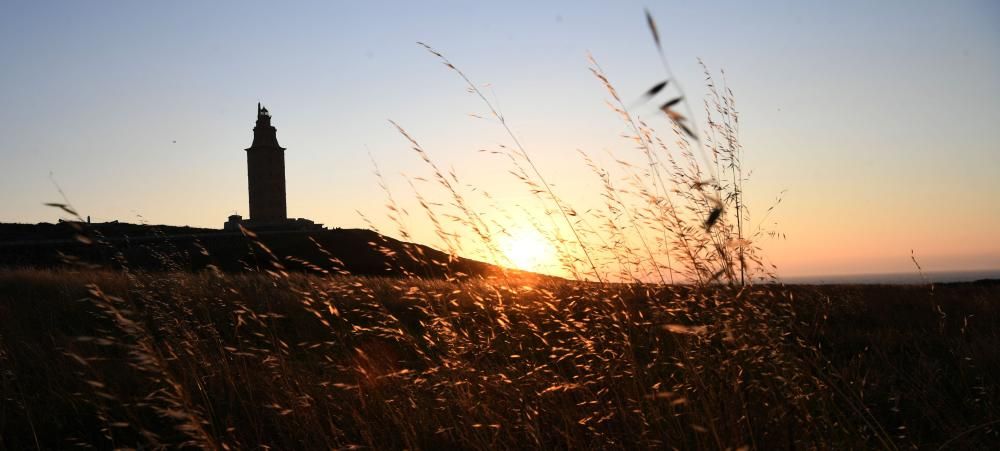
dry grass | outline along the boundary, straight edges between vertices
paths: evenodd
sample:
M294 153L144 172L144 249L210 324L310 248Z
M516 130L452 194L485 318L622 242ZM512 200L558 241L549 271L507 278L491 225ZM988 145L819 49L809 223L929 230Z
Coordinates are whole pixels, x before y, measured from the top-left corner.
M551 269L576 280L707 284L720 283L739 284L774 280L773 266L768 265L760 253L760 241L775 233L760 226L775 206L771 205L753 227L743 193L747 180L742 167L743 150L739 142L739 116L732 91L724 83L718 87L709 69L704 69L710 94L705 102L708 130L701 133L679 82L670 71L653 18L646 16L667 77L639 97L644 102L660 102L659 97L666 98L653 117L644 119L632 112L596 59L590 58L591 71L609 96L608 106L621 119L628 150L608 155L615 164L603 165L581 150L582 157L598 181L593 192L575 193L575 198L598 200L576 208L559 193L502 113L471 77L442 53L424 43L418 43L460 78L466 90L481 102L487 113L473 116L494 122L510 141L487 153L501 156L516 182L503 189L512 191L523 190L532 204L519 206L517 212L497 203L482 187L465 185L454 171L444 172L414 132L390 121L430 171L429 177L415 177L423 186L410 182L414 196L444 250L502 265L511 265L498 243L514 229L529 226L555 246L560 267ZM389 221L398 227L397 235L411 236L404 222L417 220L398 204L377 166L375 172L386 195ZM650 124L665 118L669 128L663 136ZM439 196L425 194L431 190Z
M392 123L431 171L428 181L446 200L426 196L427 184L411 183L412 192L446 251L506 263L498 241L516 222L531 225L555 245L564 271L577 281L525 280L512 273L493 281L448 277L444 280L363 278L340 274L310 276L288 272L287 262L310 263L276 254L250 231L244 233L263 263L259 271L240 274L135 271L119 260L122 270L6 270L0 273L0 444L11 449L81 447L113 448L314 449L355 448L567 449L652 448L703 449L984 447L998 440L998 387L990 375L999 373L997 286L789 288L756 282L774 280L757 242L772 232L751 225L744 189L738 113L732 91L716 84L708 70L707 128L702 134L663 53L654 20L648 20L667 77L642 96L648 100L675 90L659 108L670 124L667 139L628 109L605 71L592 59L592 69L625 129L629 151L608 168L582 154L596 179L602 208L577 211L551 185L506 120L464 72L428 46L481 99L512 142L496 151L540 208L512 212L462 183L456 173L443 171L412 133ZM410 217L375 167L391 221L406 239ZM79 239L100 247L81 224ZM403 251L419 261L421 248L408 246ZM68 204L52 204L74 215Z
M15 270L0 272L0 365L3 369L0 432L9 449L70 447L173 447L311 449L334 448L679 448L684 449L933 447L955 437L952 445L977 448L997 440L998 387L991 375L998 372L996 286L940 287L932 293L921 287L736 288L665 287L554 282L529 288L487 283L266 274L231 275L176 273L138 274L92 271Z

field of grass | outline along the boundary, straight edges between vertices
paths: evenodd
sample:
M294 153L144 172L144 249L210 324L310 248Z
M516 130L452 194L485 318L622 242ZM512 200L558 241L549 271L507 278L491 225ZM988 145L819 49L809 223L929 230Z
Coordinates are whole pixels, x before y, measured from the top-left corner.
M773 285L705 288L547 281L533 287L512 282L438 281L263 273L153 273L26 269L0 271L0 449L200 447L216 449L410 449L623 448L733 449L819 448L826 449L986 449L1000 441L999 285L781 287Z
M297 235L285 241L249 230L202 244L200 237L159 236L170 252L90 226L67 201L52 204L71 220L39 232L39 226L9 227L8 241L27 241L0 256L0 449L360 449L995 449L1000 441L1000 283L903 286L782 286L762 250L766 240L783 237L770 215L782 198L762 211L747 206L739 114L733 92L705 66L704 128L668 64L655 21L647 12L646 20L664 70L644 93L619 94L607 72L591 57L590 68L621 124L624 149L607 151L608 164L581 150L593 191L566 194L542 170L489 94L443 54L422 43L483 104L480 119L499 125L507 142L480 150L501 159L516 180L504 190L525 194L523 203L502 202L433 159L419 132L391 124L424 164L424 175L405 176L410 192L394 194L373 158L374 172L385 198L385 222L361 217L372 231L389 224L395 245L368 230L322 232L326 239ZM550 267L520 267L506 247L524 227L550 250ZM72 249L36 242L57 230ZM537 270L574 279L538 276L497 266ZM640 117L628 104L647 106L656 116ZM10 269L16 265L53 266L48 269ZM358 274L396 274L396 278L363 277Z

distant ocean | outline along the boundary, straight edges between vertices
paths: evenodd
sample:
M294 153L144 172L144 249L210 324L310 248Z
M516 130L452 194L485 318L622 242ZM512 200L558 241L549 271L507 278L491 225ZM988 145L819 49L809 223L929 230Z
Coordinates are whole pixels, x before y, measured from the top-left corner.
M949 271L924 272L923 278L917 271L902 273L864 274L846 275L779 277L782 282L790 284L891 284L895 285L933 283L962 282L968 282L985 279L1000 279L1000 268L991 270Z

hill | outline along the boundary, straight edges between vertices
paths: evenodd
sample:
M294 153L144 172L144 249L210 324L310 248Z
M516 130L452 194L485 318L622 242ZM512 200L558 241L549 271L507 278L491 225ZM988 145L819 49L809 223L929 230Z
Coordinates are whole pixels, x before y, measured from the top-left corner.
M201 228L121 223L97 223L61 222L56 224L0 224L0 267L38 267L47 268L71 265L92 265L152 270L178 270L197 271L214 268L226 272L280 270L384 276L412 275L422 277L468 276L497 277L506 274L529 277L541 277L521 271L502 268L474 260L452 256L424 245L404 242L365 229L271 230L245 233Z

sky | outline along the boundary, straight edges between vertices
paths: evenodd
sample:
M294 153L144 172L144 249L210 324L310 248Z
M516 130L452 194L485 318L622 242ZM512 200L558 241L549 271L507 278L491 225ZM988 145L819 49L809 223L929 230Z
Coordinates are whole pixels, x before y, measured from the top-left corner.
M229 213L247 214L245 149L250 144L257 101L269 108L285 153L289 215L339 227L368 227L361 214L383 231L395 235L371 161L376 160L395 199L412 213L418 209L407 181L430 173L389 120L402 125L440 165L509 206L530 197L512 178L502 160L481 151L511 144L497 121L472 117L488 113L457 76L415 42L432 44L484 89L559 194L573 205L591 206L595 183L577 150L613 165L613 157L637 152L621 135L627 130L605 103L609 96L588 69L587 54L595 58L628 102L665 76L643 16L644 6L657 18L669 64L697 110L706 92L699 57L716 73L723 68L740 110L744 165L753 171L744 191L752 212L763 212L780 193L783 202L765 220L784 237L759 242L782 275L832 274L911 271L911 250L926 270L1000 269L1000 5L996 1L685 2L254 2L4 1L0 23L0 222L54 222L64 214L42 203L61 201L60 188L76 209L94 219L220 228ZM414 240L436 245L432 229L413 214L409 226ZM663 118L639 105L636 111L655 127L670 128Z

